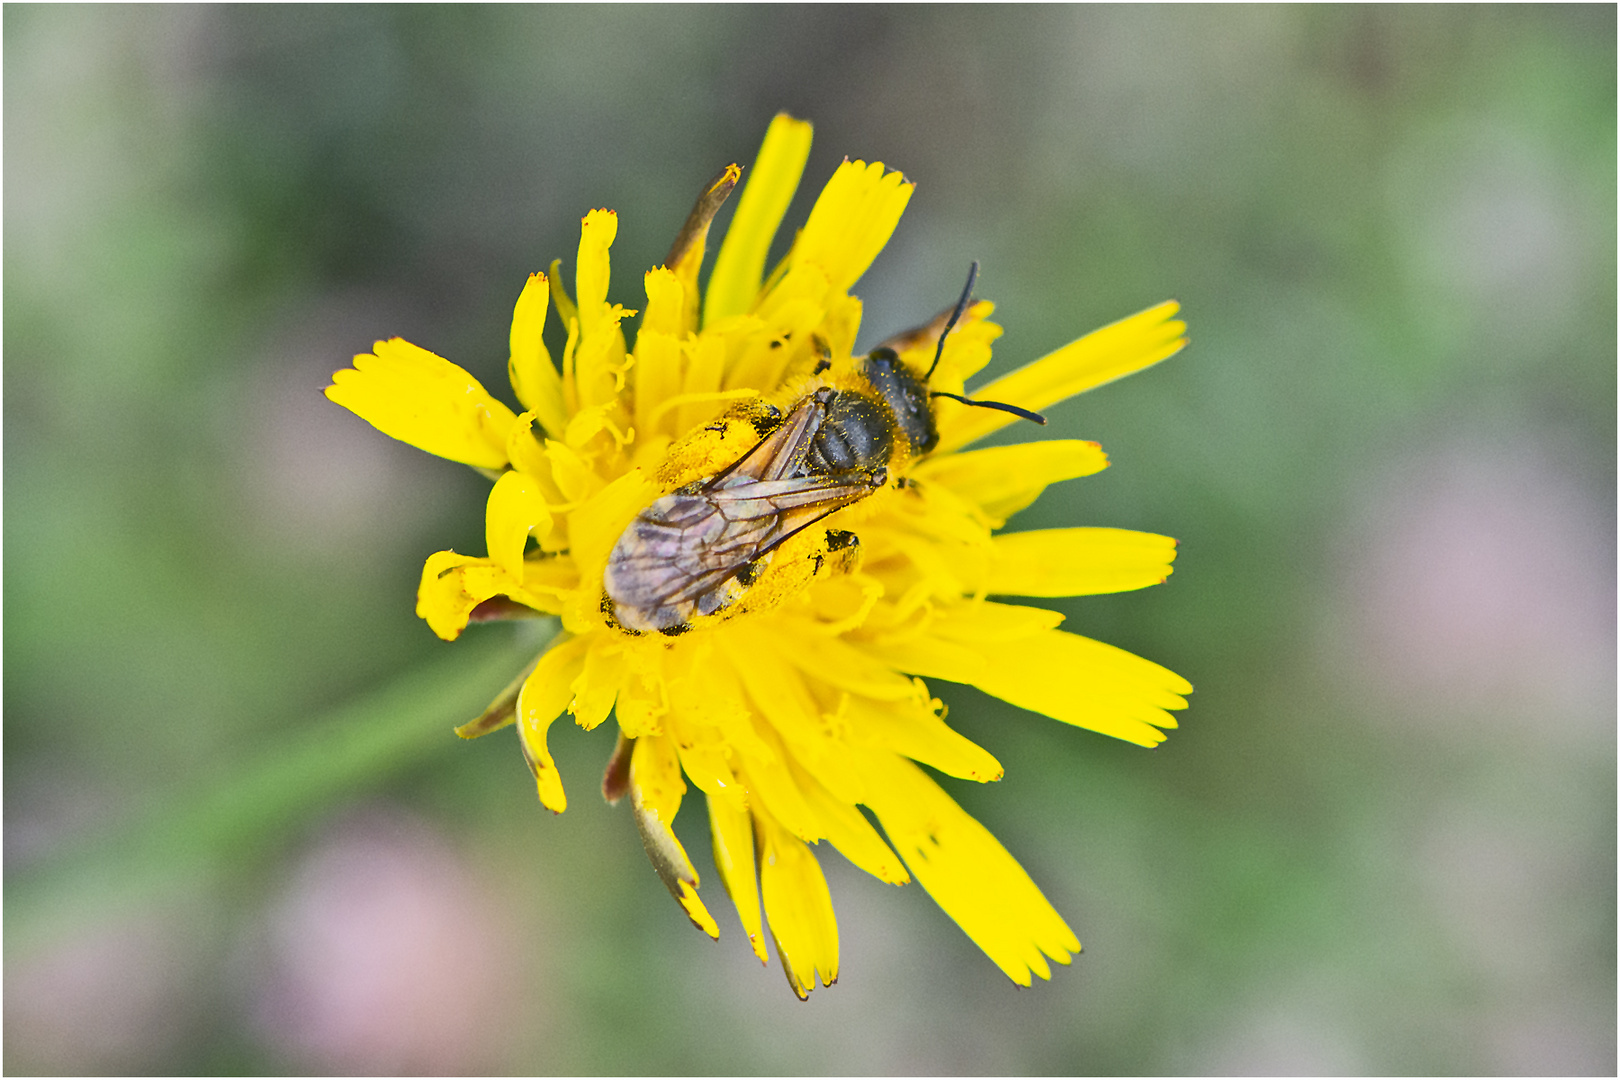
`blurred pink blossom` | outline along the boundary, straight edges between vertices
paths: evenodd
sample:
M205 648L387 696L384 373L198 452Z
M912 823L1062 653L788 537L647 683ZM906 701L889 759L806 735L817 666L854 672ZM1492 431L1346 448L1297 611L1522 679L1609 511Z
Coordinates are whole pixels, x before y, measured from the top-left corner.
M268 935L268 972L256 991L256 1021L273 1049L315 1072L375 1074L462 1074L496 1070L509 1058L520 957L499 895L432 826L401 811L373 809L341 821L301 863L271 913Z

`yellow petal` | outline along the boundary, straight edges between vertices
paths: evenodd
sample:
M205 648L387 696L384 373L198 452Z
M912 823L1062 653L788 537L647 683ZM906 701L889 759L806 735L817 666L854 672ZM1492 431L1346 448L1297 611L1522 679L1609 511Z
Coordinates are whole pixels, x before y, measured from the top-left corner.
M681 647L671 650L666 657L666 683L676 724L682 728L712 726L720 739L733 753L732 764L734 772L737 761L771 760L776 752L759 736L743 690L728 663L716 659L711 641L694 634L682 640Z
M1154 746L1166 738L1160 728L1175 728L1177 722L1168 710L1184 709L1192 686L1176 674L1156 664L1109 645L1062 631L1049 629L1031 637L1011 641L978 643L975 647L984 662L974 677L965 680L991 695L1055 719L1146 746Z
M625 384L625 376L631 366L627 358L625 336L619 324L625 317L636 313L612 304L593 335L578 338L574 361L576 411L610 405L616 401ZM580 445L570 433L567 437L571 445Z
M512 468L526 473L540 481L544 488L549 501L560 503L564 501L554 482L549 483L552 473L550 462L546 455L544 444L534 429L534 424L539 418L537 412L527 411L517 417L508 435L506 449Z
M631 759L630 780L633 805L637 810L657 820L666 830L671 827L680 807L686 788L682 778L675 744L666 736L646 736L635 741ZM685 874L695 883L696 875L685 856L684 849L680 849Z
M753 951L763 964L767 963L754 854L754 839L751 816L746 809L730 805L726 800L709 797L708 804L715 866L736 909Z
M697 895L698 875L683 847L671 828L685 785L681 781L673 744L666 737L654 736L637 740L631 758L630 779L633 813L649 858L665 885L695 925L712 938L718 938L718 926Z
M547 279L544 274L531 274L515 306L510 334L509 374L515 393L526 409L536 414L547 431L554 437L560 437L566 426L567 414L560 375L544 343L543 336L549 291Z
M943 678L976 685L989 667L983 643L1018 643L1060 624L1063 617L1060 613L1019 605L973 601L935 605L932 616L921 631L905 627L891 633L875 633L863 640L871 656L912 674Z
M930 635L915 634L874 637L863 641L863 646L870 656L903 672L975 685L984 673L986 662L978 647Z
M938 351L938 341L955 310L954 306L943 310L930 322L885 339L880 345L894 350L905 365L918 372L934 369L928 383L935 389L960 392L963 380L985 367L991 357L991 343L1002 335L1002 328L987 319L994 309L992 301L980 300L971 304L961 313L955 326L948 335L943 351ZM936 352L940 360L935 367Z
M589 639L572 638L555 645L542 655L523 685L516 705L521 748L536 780L539 799L544 806L556 813L566 810L566 795L547 742L548 729L568 704L573 694L571 687L581 671L589 645Z
M844 161L820 195L789 258L792 263L811 263L825 270L833 290L843 293L863 274L891 237L915 187L896 171L886 174L881 162Z
M549 532L553 520L539 483L532 476L512 469L503 474L491 489L486 511L486 541L490 558L520 582L524 574L524 548L532 531L539 541Z
M626 738L639 739L664 733L663 719L669 712L666 686L659 661L662 650L656 647L650 650L631 648L626 650L627 670L621 681L615 707L615 714L621 734Z
M827 298L826 313L818 329L826 342L831 356L852 356L863 313L863 305L859 297L835 294Z
M1002 778L1005 770L991 754L948 726L934 709L913 702L877 703L853 696L849 701L851 738L858 743L892 751L928 765L948 775L980 782L992 782Z
M762 721L756 721L756 739L769 751L765 754L744 754L745 767L739 767L739 778L745 783L749 804L755 811L767 814L791 834L808 843L819 842L824 836L821 819L810 807L787 766L789 755L777 733Z
M516 417L507 406L490 396L480 383L460 367L400 338L376 342L373 353L355 356L354 367L333 373L333 385L325 388L327 398L351 410L388 435L434 454L481 468L497 469L507 465L506 437Z
M790 771L807 804L820 821L820 833L855 866L889 884L902 885L910 882L910 877L899 859L853 803L843 801L834 796L812 776L790 759Z
M419 586L416 612L443 640L454 640L465 628L475 607L494 596L503 595L538 611L557 615L563 611L562 600L574 587L565 583L573 577L570 567L536 567L531 563L521 563L523 578L516 578L493 560L461 555L453 551L440 551L425 562Z
M565 442L547 439L544 449L551 475L565 502L580 503L594 496L604 485L601 477L593 468L590 461ZM582 418L575 417L571 427Z
M705 332L726 338L728 361L722 382L724 389L781 387L789 370L808 366L812 352L818 350L815 334L819 332L826 314L822 302L826 294L825 274L813 267L806 267L815 299L790 296L767 315L763 313L733 317ZM773 290L771 297L774 302L785 286Z
M577 326L579 319L578 309L574 301L567 293L560 270L561 263L560 259L553 259L547 276L552 303L556 306L560 322L565 326Z
M746 807L746 795L741 783L730 768L726 744L712 728L710 737L688 745L677 738L681 766L688 779L712 801L721 801L729 803L739 810Z
M722 408L723 397L720 390L727 359L725 337L706 333L691 344L688 353L685 377L680 398L688 403L676 408L673 434L683 434L698 425L708 422Z
M644 328L637 334L634 382L635 426L638 439L641 443L658 435L673 437L680 433L674 422L675 409L666 405L680 393L683 380L681 343L674 336Z
M935 637L969 643L990 642L1018 642L1056 627L1063 621L1062 613L1029 606L982 601L940 606L929 630Z
M611 404L583 405L571 418L564 436L564 442L582 455L581 459L590 469L604 446L598 436L606 432L618 444L623 435L615 421L615 410Z
M1107 458L1097 443L1078 440L1050 440L933 456L918 464L912 473L921 483L941 485L978 505L992 520L1001 521L1031 504L1049 484L1094 474L1107 467Z
M748 632L738 632L719 636L759 715L767 721L798 760L822 782L848 802L859 801L860 787L849 762L845 742L834 737L821 709L798 671L787 662L785 653L759 648Z
M533 555L524 560L522 583L525 597L523 602L551 614L561 614L563 601L578 589L578 572L573 560L565 555L549 553Z
M809 153L812 131L810 124L779 113L772 121L738 203L734 217L718 253L705 298L703 322L705 326L748 310L758 296L768 250L799 182Z
M1066 965L1081 946L1072 931L1006 849L916 766L896 756L873 753L866 762L874 795L869 803L893 845L931 896L1017 985L1030 986L1034 975L1050 978L1047 957Z
M915 693L912 682L890 666L874 659L862 649L840 637L829 637L816 634L798 620L781 619L779 628L764 622L750 633L769 640L775 652L791 661L801 671L831 685L858 695L883 701L896 701L912 698Z
M572 351L565 354L564 381L572 374L575 409L604 405L614 400L622 384L626 355L624 337L618 323L633 312L607 302L610 273L609 250L616 236L618 216L610 210L592 210L582 220L576 277L577 323L571 329Z
M677 339L685 337L688 330L682 323L686 288L674 270L660 266L649 270L644 276L644 287L648 301L637 336L638 345L642 334L652 331Z
M1186 344L1184 323L1173 318L1179 310L1179 305L1171 300L1093 332L1020 369L972 392L971 397L1011 404L1038 411L1067 398L1158 363L1179 351ZM941 454L966 445L1016 420L1014 416L997 410L970 407L942 398L935 407L941 439L936 452Z
M1161 583L1169 576L1176 553L1174 538L1123 529L1076 527L997 535L994 540L995 554L986 588L992 594L1043 597L1090 595L1127 591Z
M610 279L609 250L616 237L617 215L612 210L601 209L588 212L582 220L576 272L576 301L582 336L588 336L598 331L608 309L606 302Z
M606 634L594 635L581 672L572 684L573 700L568 708L575 714L575 722L586 730L592 730L607 718L616 700L626 667L626 657L623 645L618 641L609 639Z
M762 838L761 865L761 889L767 921L792 990L803 1001L815 987L817 976L825 987L836 982L839 966L839 946L836 919L825 879L813 854L804 844L766 816L756 816Z
M448 550L434 553L425 561L419 585L416 614L427 622L436 635L445 640L454 640L465 629L473 608L497 593L498 588L484 595L467 591L465 574L456 572L466 566L484 561Z
M676 898L692 923L712 939L717 940L719 935L718 925L699 897L693 884L684 880L678 883L679 894Z

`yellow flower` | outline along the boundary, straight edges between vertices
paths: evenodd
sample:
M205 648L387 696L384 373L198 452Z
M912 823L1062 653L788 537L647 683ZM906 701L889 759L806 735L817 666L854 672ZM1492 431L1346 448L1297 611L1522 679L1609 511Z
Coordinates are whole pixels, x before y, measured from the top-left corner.
M597 209L584 216L571 298L557 273L532 275L515 304L508 372L522 412L515 414L458 366L396 338L335 374L326 394L390 435L494 477L486 513L486 557L436 552L423 568L417 611L441 638L455 639L471 619L541 613L560 617L563 631L479 718L457 730L470 739L515 721L544 806L561 813L567 800L546 741L548 726L566 710L587 731L614 715L620 734L603 783L610 800L628 791L644 844L665 883L697 927L719 934L698 893L699 877L671 826L690 783L706 797L716 867L761 962L767 925L796 995L837 979L840 947L830 894L811 846L825 840L861 869L898 886L913 877L1013 981L1026 986L1080 949L1074 934L1010 854L918 765L984 783L1004 774L995 757L948 727L922 676L966 683L1031 711L1148 747L1162 741L1191 685L1159 665L1059 628L1060 613L986 598L1103 594L1159 584L1172 572L1173 539L1120 529L1070 528L995 534L1049 484L1099 472L1108 462L1096 443L1063 439L964 451L1016 417L943 397L919 398L937 428L937 446L900 420L864 356L854 355L862 303L849 292L894 231L914 186L879 163L844 162L829 181L784 260L766 275L765 256L805 167L810 125L781 115L772 123L701 297L698 282L710 220L742 174L732 165L704 191L665 263L644 274L646 302L631 351L621 324L636 313L607 301L615 213ZM1167 302L1086 336L976 391L975 398L1036 410L1162 360L1182 348L1184 327ZM955 396L990 357L992 304L980 301L887 342L913 385ZM707 513L747 498L769 503L737 550L702 546L692 526L667 524L671 506ZM626 597L645 585L691 585L686 599L656 610ZM840 466L827 438L877 436L883 445ZM558 366L541 338L550 305L567 335ZM714 579L698 587L675 556L722 561ZM819 502L813 512L785 508L789 492ZM770 474L758 464L780 449L786 463ZM827 420L814 439L789 429Z

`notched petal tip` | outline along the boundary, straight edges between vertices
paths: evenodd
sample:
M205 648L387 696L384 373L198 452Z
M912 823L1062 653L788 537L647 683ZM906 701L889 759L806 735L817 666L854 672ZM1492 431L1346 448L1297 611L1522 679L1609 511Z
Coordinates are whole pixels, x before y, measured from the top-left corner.
M718 941L719 933L717 923L706 909L696 891L690 883L683 881L680 884L680 893L676 898L694 925L712 939Z
M538 798L544 807L558 816L566 811L567 803L565 790L557 773L554 761L541 760L524 739L520 739L520 748L535 780Z
M337 370L325 394L330 401L350 410L387 435L434 454L481 469L504 467L507 463L504 448L506 434L516 417L508 407L494 398L468 372L444 358L396 337L375 342L373 353L355 355L352 368Z
M718 938L718 926L703 904L696 891L700 883L699 875L670 825L680 802L678 797L671 799L669 790L661 790L670 778L660 773L669 763L660 759L660 739L643 738L635 742L635 749L629 753L631 774L628 786L632 801L632 813L648 857L662 882L695 926L713 938ZM677 764L674 782L679 785L678 768Z

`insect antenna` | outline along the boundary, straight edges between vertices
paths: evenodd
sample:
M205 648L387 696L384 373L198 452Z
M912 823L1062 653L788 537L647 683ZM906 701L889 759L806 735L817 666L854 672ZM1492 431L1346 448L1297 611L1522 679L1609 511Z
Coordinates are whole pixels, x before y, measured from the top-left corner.
M966 285L945 326L939 336L934 360L923 379L925 383L932 375L942 356L945 340L969 303L979 269L979 264L976 259L971 265Z
M933 373L941 358L946 338L970 302L973 288L980 266L976 260L971 265L967 282L959 299L939 337L934 360L924 377L925 383ZM947 397L969 406L989 408L1009 413L1018 417L1044 426L1048 422L1043 415L1008 403L975 400L944 391L930 391L930 397Z
M1012 404L985 400L975 400L943 391L930 391L930 397L947 397L969 406L988 408L1003 411L1043 426L1047 424L1047 419L1043 415Z

